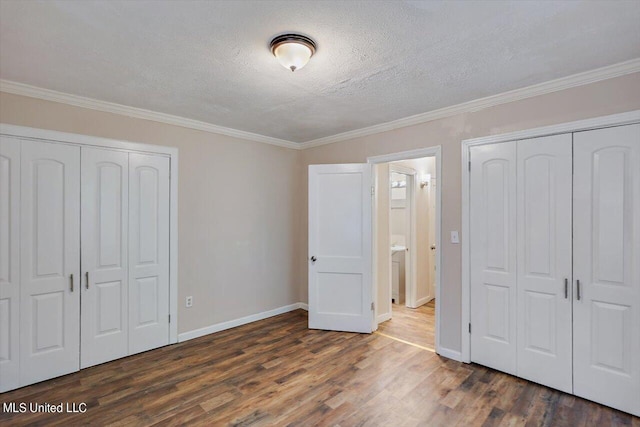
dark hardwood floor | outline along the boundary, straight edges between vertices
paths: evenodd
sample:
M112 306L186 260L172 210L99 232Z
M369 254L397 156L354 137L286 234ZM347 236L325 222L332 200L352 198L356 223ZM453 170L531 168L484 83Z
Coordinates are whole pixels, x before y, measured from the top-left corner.
M379 324L377 332L431 349L435 351L435 299L415 309L408 308L404 305L392 304L392 319Z
M90 425L239 425L284 426L288 425L393 426L495 426L499 425L556 426L600 426L623 425L640 427L640 419L606 407L476 365L468 365L442 358L432 352L377 334L368 335L308 330L306 312L299 310L258 322L112 362L0 395L1 402L77 403L86 402L88 408L85 414L16 414L0 413L0 425L58 425L67 426Z

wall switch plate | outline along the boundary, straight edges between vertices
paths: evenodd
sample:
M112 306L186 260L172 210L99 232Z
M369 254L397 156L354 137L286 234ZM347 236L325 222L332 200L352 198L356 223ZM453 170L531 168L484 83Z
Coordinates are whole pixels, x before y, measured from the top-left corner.
M459 242L459 236L458 231L451 231L451 243L456 244L460 243Z
M186 307L189 308L193 306L193 297L191 296L187 296L186 299Z

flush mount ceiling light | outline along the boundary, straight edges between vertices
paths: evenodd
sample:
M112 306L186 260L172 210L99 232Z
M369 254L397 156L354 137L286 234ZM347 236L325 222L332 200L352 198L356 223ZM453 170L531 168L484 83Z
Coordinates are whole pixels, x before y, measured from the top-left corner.
M269 45L272 53L284 67L293 71L303 68L307 63L316 50L316 43L308 37L297 34L284 34L274 38Z

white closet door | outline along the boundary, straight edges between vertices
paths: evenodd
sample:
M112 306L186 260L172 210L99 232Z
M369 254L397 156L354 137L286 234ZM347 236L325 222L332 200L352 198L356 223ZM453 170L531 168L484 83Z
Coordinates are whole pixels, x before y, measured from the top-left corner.
M69 373L79 369L80 244L80 147L63 144L21 141L21 303L20 314L21 322L20 375L22 384L29 384Z
M0 140L0 392L19 387L19 304L20 300L19 261L20 239L19 241L20 211L20 141L16 139L2 136Z
M576 284L574 295L574 392L578 395L640 416L640 124L574 133L574 277ZM578 296L577 281L581 282Z
M82 368L112 360L128 355L128 250L128 153L87 147L82 147L82 182L81 186L82 200L82 265L81 364Z
M129 158L129 327L129 353L132 354L169 344L169 159L165 157L130 153Z
M571 252L572 236L572 134L564 134L517 142L517 374L521 377L570 393L572 392L572 304L570 287L572 268Z
M512 374L516 374L516 192L516 146L514 142L471 147L470 225L471 297L471 360L490 367Z

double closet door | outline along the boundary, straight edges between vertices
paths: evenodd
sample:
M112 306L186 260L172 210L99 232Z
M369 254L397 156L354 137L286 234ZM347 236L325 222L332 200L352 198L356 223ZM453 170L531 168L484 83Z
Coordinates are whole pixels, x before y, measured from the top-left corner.
M640 125L624 126L475 147L471 147L470 230L471 294L471 359L475 362L638 415L640 411L640 261Z
M168 344L169 338L169 285L168 281L169 251L169 159L164 157L83 147L81 151L81 263L83 276L78 282L83 284L81 291L81 368L87 367Z
M0 392L72 372L79 369L168 344L169 340L169 270L169 160L165 157L67 144L32 141L3 137L0 141L0 273Z

